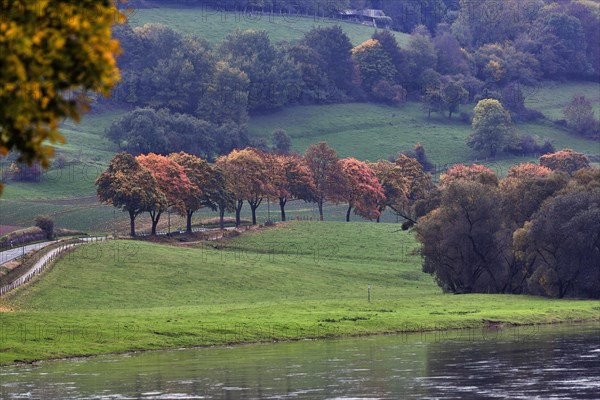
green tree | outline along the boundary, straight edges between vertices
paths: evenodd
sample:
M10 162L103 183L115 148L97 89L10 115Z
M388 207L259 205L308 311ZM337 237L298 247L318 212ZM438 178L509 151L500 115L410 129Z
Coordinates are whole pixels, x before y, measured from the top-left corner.
M272 132L272 142L274 146L275 151L281 154L288 154L291 150L292 143L291 139L285 130L279 129Z
M241 128L237 125L218 128L212 124L188 114L172 114L166 109L156 110L149 108L142 108L126 113L112 123L106 134L112 140L122 149L135 154L139 154L153 152L164 155L174 152L182 151L206 158L231 150L232 144L226 142L228 138ZM236 146L247 141L244 137L234 141ZM222 132L223 128L227 132Z
M453 114L459 111L459 108L461 104L465 103L468 98L468 92L465 88L461 75L453 77L445 76L442 80L440 91L441 98L444 109L448 112L448 118L451 119Z
M416 227L418 240L423 244L421 252L424 258L423 271L432 274L443 289L455 293L498 293L504 291L507 284L504 277L506 254L510 253L501 240L502 221L498 216L499 195L497 187L459 178L442 190L441 206L420 219Z
M430 120L432 112L443 112L445 105L443 94L439 86L428 86L425 91L425 92L421 97L421 106L422 110L428 114L428 117Z
M600 139L598 129L598 122L595 118L594 110L592 106L592 102L584 94L575 94L571 101L564 110L564 114L567 120L569 127L574 130L578 134L593 138Z
M364 90L368 92L372 91L374 86L380 81L394 82L398 73L390 57L385 51L382 45L376 39L369 39L356 47L352 50L353 60L359 72L361 84Z
M543 206L523 228L515 233L517 240L517 248L523 260L529 267L530 274L528 284L533 294L562 298L566 296L596 298L600 298L600 191L596 189L590 191L578 189L554 197L547 202Z
M395 82L398 83L408 82L409 76L408 66L406 60L406 55L399 45L394 34L387 30L380 30L382 31L377 31L373 34L372 38L378 41L388 56L395 68L397 73L395 78Z
M314 28L310 31L306 33L301 43L312 49L318 54L320 69L324 71L327 75L329 80L339 89L346 92L351 88L351 84L353 65L351 56L351 52L353 47L350 40L340 26L336 25L335 26Z
M223 61L216 62L214 73L212 79L205 84L201 100L198 105L196 112L199 118L210 121L220 125L229 122L234 122L237 124L242 124L246 123L248 118L249 92L248 92L250 84L247 74Z
M426 83L423 78L423 73L430 68L435 68L437 61L437 54L431 37L425 29L418 29L418 26L411 36L407 48L407 61L409 65L410 76L413 81L416 80L421 87L425 87Z
M495 157L498 151L502 151L505 142L512 128L512 123L510 115L498 100L492 99L484 99L479 102L474 110L474 115L472 125L473 131L468 140L468 146L478 151L482 151L490 156Z
M224 59L232 66L244 72L249 80L248 107L250 111L271 110L283 106L286 102L286 93L277 68L281 61L278 57L277 51L272 45L266 31L256 31L250 30L242 31L236 30L225 38L220 47L220 51Z
M0 29L2 33L0 43L0 143L0 155L7 155L9 151L19 152L19 160L30 164L39 160L43 167L48 167L54 149L50 144L65 141L58 131L59 122L66 117L78 121L82 113L87 110L89 99L84 92L91 91L108 96L111 89L119 79L119 72L116 65L116 56L120 51L118 42L111 38L111 26L116 22L123 22L125 18L114 6L111 0L84 0L76 2L63 0L49 1L0 1Z
M575 75L586 76L592 72L592 66L588 63L586 54L587 46L587 39L580 21L576 18L560 12L548 11L540 14L533 26L530 34L535 44L534 53L540 61L541 66L546 76L569 75Z

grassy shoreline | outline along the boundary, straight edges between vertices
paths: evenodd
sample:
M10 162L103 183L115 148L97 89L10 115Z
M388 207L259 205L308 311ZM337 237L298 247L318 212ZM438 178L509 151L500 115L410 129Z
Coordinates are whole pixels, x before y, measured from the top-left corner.
M383 224L294 222L225 240L194 247L180 247L136 241L115 241L82 246L59 261L44 277L0 300L0 307L16 311L0 313L0 365L55 359L152 350L385 334L495 327L497 322L519 326L583 321L600 323L600 302L588 300L557 300L529 296L472 294L460 296L442 293L430 276L422 273L415 238L411 233L397 231L397 225ZM367 299L368 283L372 285L370 304Z
M438 324L406 327L408 330L402 329L394 330L378 329L370 330L364 326L355 331L323 326L319 328L315 326L305 326L303 331L309 335L282 335L283 329L278 330L267 328L252 332L244 329L248 336L242 336L233 331L205 331L207 340L199 342L175 340L169 343L165 342L158 344L152 340L144 343L115 340L112 344L104 339L97 340L96 344L102 346L90 351L83 351L66 349L59 353L44 351L40 351L39 344L44 339L28 336L32 343L36 343L38 348L34 349L36 345L23 347L29 347L32 356L28 357L13 359L6 358L6 337L0 343L0 366L27 364L35 364L40 362L93 357L102 355L131 354L152 351L162 351L178 349L195 349L222 346L284 343L305 340L324 340L386 335L395 335L440 334L456 332L461 336L465 334L472 338L476 337L469 331L480 330L482 337L497 335L504 329L569 324L581 324L600 323L600 317L597 312L591 311L587 317L583 314L579 314L579 318L561 317L555 318L551 321L538 319L534 316L531 320L519 318L513 321L510 317L502 320L502 326L489 326L481 321L473 321L454 326L455 321L446 326L442 321ZM84 335L96 336L98 332L87 331ZM51 335L44 338L49 342L55 342ZM288 331L293 331L292 327L288 327ZM124 331L124 336L128 335L128 331ZM201 332L195 333L202 336Z
M100 356L119 355L130 355L149 352L176 350L190 350L220 347L243 346L288 343L309 340L336 340L365 337L384 336L390 336L395 335L401 337L408 335L414 336L419 335L436 335L436 339L451 338L447 334L458 333L457 339L464 336L468 339L473 340L477 338L474 331L481 332L481 338L501 336L503 329L509 329L508 333L511 333L510 329L530 327L534 329L516 333L512 332L514 337L535 334L535 328L556 325L573 325L588 326L596 323L600 324L600 316L589 320L569 320L541 323L532 323L514 324L508 321L504 322L499 326L484 327L476 326L469 327L423 330L374 332L334 335L326 335L311 337L267 338L253 341L217 342L207 344L183 346L150 348L140 348L133 350L123 350L64 356L25 360L18 360L8 363L0 359L0 367L24 365L33 365L50 361L63 361L92 358Z

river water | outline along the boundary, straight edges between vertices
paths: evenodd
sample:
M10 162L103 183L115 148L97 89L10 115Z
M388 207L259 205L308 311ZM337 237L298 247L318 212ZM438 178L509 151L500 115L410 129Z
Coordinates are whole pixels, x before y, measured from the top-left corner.
M500 330L474 330L424 334L379 336L358 338L164 351L45 362L35 364L0 368L0 399L34 398L39 399L508 399L600 399L600 324L507 328Z

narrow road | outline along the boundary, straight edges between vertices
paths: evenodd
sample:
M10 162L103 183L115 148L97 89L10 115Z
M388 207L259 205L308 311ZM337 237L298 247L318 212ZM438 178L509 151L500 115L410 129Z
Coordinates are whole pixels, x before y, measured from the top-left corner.
M0 265L4 264L30 252L39 250L49 245L58 242L56 241L48 241L19 247L10 248L7 250L0 252ZM104 237L84 237L80 239L84 242L91 242L96 241Z
M0 265L4 264L32 251L36 251L56 242L57 241L46 241L48 242L43 242L24 246L11 248L7 250L0 252Z

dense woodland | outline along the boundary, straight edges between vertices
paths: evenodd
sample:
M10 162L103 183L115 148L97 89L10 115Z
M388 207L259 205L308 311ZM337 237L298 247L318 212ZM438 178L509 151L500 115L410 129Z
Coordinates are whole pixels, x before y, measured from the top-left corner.
M523 88L544 79L580 79L597 80L600 75L600 52L597 42L600 12L598 3L579 0L557 2L531 1L418 1L325 1L301 2L305 7L325 8L332 14L346 7L382 7L396 22L394 28L412 33L408 45L400 47L393 34L385 30L378 30L370 40L354 47L342 29L334 25L314 29L295 43L277 42L264 31L235 31L216 47L198 37L185 37L165 26L151 25L133 29L127 24L114 27L114 34L125 51L119 59L122 79L109 102L143 109L124 116L108 133L125 150L136 153L155 151L163 153L184 150L201 156L218 156L240 145L265 146L246 137L244 125L249 115L274 111L289 105L368 101L398 104L408 101L421 101L425 114L444 113L450 118L458 114L467 122L471 121L472 111L461 105L489 98L499 100L517 122L542 118L541 113L525 108ZM599 139L599 125L588 99L581 97L575 112L556 122L571 129L574 134ZM260 1L218 2L227 9L251 9L255 12L284 12L293 1ZM493 152L540 153L539 148L530 149L532 137L518 137ZM192 149L172 139L167 132L194 137ZM190 1L189 5L211 6L212 1ZM140 132L149 133L148 142L144 141ZM421 12L412 12L410 7L417 7Z

